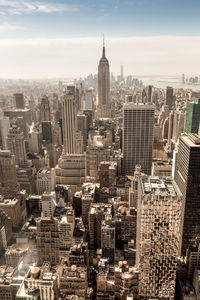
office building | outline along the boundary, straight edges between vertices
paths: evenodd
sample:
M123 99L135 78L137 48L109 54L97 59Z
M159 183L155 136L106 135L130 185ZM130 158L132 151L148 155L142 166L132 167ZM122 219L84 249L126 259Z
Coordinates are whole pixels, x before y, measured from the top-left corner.
M192 101L187 101L186 112L185 128L185 132L188 133L193 133L198 134L200 126L200 99L198 98L193 98Z
M179 187L183 196L183 204L184 206L182 218L183 225L182 242L182 255L186 255L186 251L189 246L194 244L196 237L199 236L200 228L199 218L200 208L200 188L199 190L200 182L200 137L195 134L188 134L180 137L179 141L178 152L176 156L175 167L175 180Z
M148 104L125 104L123 108L123 146L123 173L133 175L133 173L137 164L141 165L142 171L143 172L150 175L151 173L152 157L154 121L154 105Z
M102 57L99 62L98 71L98 117L101 118L111 117L110 96L110 76L109 63L105 55L105 46L103 41L103 50Z
M174 300L175 285L176 279L176 270L177 258L179 254L181 231L182 197L180 190L172 178L159 179L159 177L147 176L146 175L139 178L137 216L137 230L136 253L136 265L139 271L139 296L143 299L159 299Z

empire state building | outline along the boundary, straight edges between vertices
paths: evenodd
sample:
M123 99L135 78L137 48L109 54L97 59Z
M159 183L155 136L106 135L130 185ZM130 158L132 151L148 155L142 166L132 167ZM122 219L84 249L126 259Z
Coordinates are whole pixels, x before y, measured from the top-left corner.
M105 48L104 39L103 42L103 51L102 56L99 62L98 71L98 117L101 118L107 118L111 117L110 95L110 77L109 62L105 55Z

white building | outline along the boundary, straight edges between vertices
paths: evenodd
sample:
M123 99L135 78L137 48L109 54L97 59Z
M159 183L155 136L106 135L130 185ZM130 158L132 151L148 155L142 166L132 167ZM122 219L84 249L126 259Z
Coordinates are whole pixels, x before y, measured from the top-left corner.
M42 195L42 213L44 217L49 217L54 215L54 213L56 206L56 197L55 192L53 192L49 193L47 192Z
M49 193L54 190L55 186L55 172L53 168L51 169L43 168L45 169L40 169L37 174L36 180L36 184L37 194L41 195L45 192L47 192Z

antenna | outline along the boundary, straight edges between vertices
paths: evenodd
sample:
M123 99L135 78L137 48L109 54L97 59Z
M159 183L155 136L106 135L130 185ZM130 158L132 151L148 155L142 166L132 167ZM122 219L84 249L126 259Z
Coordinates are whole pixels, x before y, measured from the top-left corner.
M103 47L105 47L105 43L104 34L103 35Z

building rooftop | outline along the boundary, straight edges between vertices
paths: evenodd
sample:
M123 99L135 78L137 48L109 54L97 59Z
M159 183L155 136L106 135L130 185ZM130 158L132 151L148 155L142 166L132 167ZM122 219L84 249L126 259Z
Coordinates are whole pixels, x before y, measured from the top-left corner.
M174 197L179 195L180 196L181 194L179 189L174 180L170 177L160 178L157 176L141 176L140 178L143 191L144 194L151 194L163 196L170 196Z

